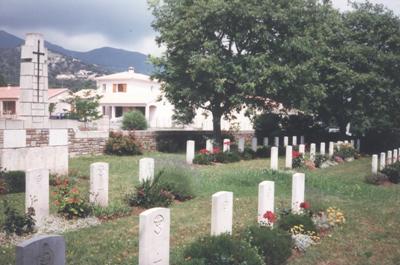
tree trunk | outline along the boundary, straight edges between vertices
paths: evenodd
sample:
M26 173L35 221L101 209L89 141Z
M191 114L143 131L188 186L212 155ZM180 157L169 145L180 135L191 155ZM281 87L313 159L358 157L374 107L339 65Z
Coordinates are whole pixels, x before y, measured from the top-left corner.
M213 132L214 140L217 145L217 146L222 147L222 141L221 124L221 119L222 115L218 113L213 113Z

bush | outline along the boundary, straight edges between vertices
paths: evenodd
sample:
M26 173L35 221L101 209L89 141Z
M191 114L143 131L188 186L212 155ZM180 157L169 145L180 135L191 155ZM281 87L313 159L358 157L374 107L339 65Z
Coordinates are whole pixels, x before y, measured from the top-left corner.
M111 132L108 140L106 144L106 153L112 155L138 155L142 154L141 150L136 142L134 135L130 133L129 135L124 135L120 132Z
M350 158L354 158L357 153L355 149L349 144L341 144L339 148L335 150L334 154L334 158L336 156L343 158L342 159Z
M376 174L370 174L365 176L365 182L369 184L378 185L379 185L388 180L388 176L379 172Z
M256 152L256 156L260 158L266 158L270 156L270 149L271 151L270 147L262 146L263 147L258 147Z
M192 176L190 175L191 173L183 168L169 167L171 168L166 168L162 170L159 174L161 174L160 181L160 186L165 190L167 190L173 194L175 198L180 201L184 201L192 199L195 195L194 190Z
M292 252L292 240L290 234L279 229L271 229L268 227L253 226L248 229L245 234L245 237L250 244L257 249L259 254L264 257L265 263L269 265L277 265L284 264L289 257L291 256Z
M149 179L143 181L135 187L135 192L126 194L125 197L125 201L131 206L137 206L145 208L160 207L167 207L172 204L174 199L174 195L169 191L162 187L160 179L163 173L161 171L156 174L153 180Z
M300 225L303 225L305 231L311 231L316 232L316 228L314 223L309 215L301 214L287 213L289 214L283 214L280 219L278 223L278 227L283 230L289 232L292 227Z
M0 183L4 184L0 184L7 193L13 193L24 192L25 190L25 172L21 171L5 171L1 169L0 170Z
M240 156L238 153L227 151L229 152L221 152L214 154L214 161L220 163L231 163L240 161Z
M124 113L122 123L122 129L127 130L146 130L147 128L147 122L144 115L139 111L131 111Z
M241 153L241 157L245 160L250 160L255 158L256 157L256 153L250 148L249 147L245 147L243 151L243 153Z
M292 167L295 168L300 168L304 166L305 164L305 160L303 154L298 152L299 151L292 151L292 159L293 157L292 163Z
M327 161L328 161L329 157L327 155L317 154L316 154L314 159L314 163L317 168L320 168L323 163Z
M20 236L24 234L33 232L35 224L35 220L32 218L35 214L33 208L28 208L28 213L23 214L19 214L15 209L10 206L6 200L3 201L4 207L4 212L5 220L2 229L7 235L13 234L14 233Z
M391 182L396 184L400 183L400 162L395 162L395 163L388 165L384 168L381 172L386 175Z
M187 262L183 264L200 265L240 265L244 264L249 265L265 265L261 257L258 255L257 250L250 246L248 242L236 239L229 235L225 234L218 236L207 236L199 239L189 245L184 251L184 257Z
M196 154L195 155L193 161L194 164L205 165L211 165L214 159L214 155L209 153L198 153Z

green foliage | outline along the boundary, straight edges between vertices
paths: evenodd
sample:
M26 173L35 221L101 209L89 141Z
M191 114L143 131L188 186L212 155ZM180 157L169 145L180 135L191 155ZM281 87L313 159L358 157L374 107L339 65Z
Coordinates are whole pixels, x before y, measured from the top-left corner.
M51 102L50 104L49 102L48 109L49 115L51 116L55 110L57 103Z
M400 183L400 162L395 162L395 163L388 165L384 168L381 172L386 175L391 182L396 184Z
M145 117L142 112L138 111L131 111L124 113L122 123L122 129L127 130L146 130L148 126L147 127L147 122Z
M176 167L166 167L160 171L161 176L159 185L173 194L175 198L180 201L184 201L189 200L195 197L195 193L194 190L192 173L184 168L178 166Z
M266 264L275 265L285 264L286 260L291 256L292 252L292 241L291 237L289 233L278 229L272 229L268 227L258 226L251 226L245 233L245 237L248 242L254 247L258 250L259 255L263 257Z
M256 152L256 156L260 158L263 158L270 157L271 148L270 147L262 146L263 147L258 147Z
M314 159L314 163L317 168L320 168L323 163L329 160L329 156L328 155L316 154Z
M24 234L33 232L35 224L35 220L32 218L35 214L33 208L28 208L28 212L24 214L19 213L13 208L9 205L8 201L4 200L3 201L4 212L5 220L2 229L8 236L14 233L20 236Z
M185 260L189 262L183 264L198 265L244 265L242 264L251 265L265 265L261 257L258 255L257 250L250 246L247 242L236 239L229 235L225 234L218 236L208 236L198 239L187 247L184 251Z
M250 160L256 158L256 154L251 148L247 147L245 147L243 153L241 153L241 155L242 159L246 160Z
M257 136L260 137L278 136L282 134L282 119L281 115L273 113L267 112L263 112L265 113L260 114L255 117L254 123L253 125Z
M68 114L69 119L76 119L83 122L87 123L87 122L99 119L102 116L98 110L101 96L95 94L95 90L87 90L82 97L71 92L69 97L63 101L71 105L71 110Z
M292 167L295 168L302 168L305 164L305 160L304 155L300 153L297 151L293 151L292 154Z
M105 151L107 154L114 155L138 155L142 154L142 153L135 139L135 137L133 133L129 133L128 135L125 135L121 132L110 132L110 135L108 140L107 141Z
M365 182L369 184L378 185L379 185L388 180L388 176L379 172L376 174L372 174L372 173L365 176Z
M222 163L231 163L240 161L240 156L238 153L234 152L227 151L229 152L222 152L216 153L214 154L215 160L215 162Z
M278 222L278 227L283 230L289 232L292 227L294 226L303 225L305 231L312 231L316 232L316 228L310 216L306 214L299 214L289 213L287 214L282 214L281 217Z
M0 168L0 182L2 183L3 191L5 191L8 193L13 193L24 192L25 190L25 172L21 171L5 171Z
M209 153L196 153L194 157L193 162L194 164L205 165L211 165L214 160L214 155Z
M343 159L350 158L354 158L357 153L357 151L351 145L347 144L341 144L339 148L336 148L334 153L334 157L337 156L342 158Z
M169 191L161 185L161 181L160 180L163 173L161 171L156 174L153 180L149 179L143 181L135 187L135 191L132 193L130 192L125 195L125 201L131 206L137 206L145 208L160 207L167 207L171 205L174 199L174 195Z

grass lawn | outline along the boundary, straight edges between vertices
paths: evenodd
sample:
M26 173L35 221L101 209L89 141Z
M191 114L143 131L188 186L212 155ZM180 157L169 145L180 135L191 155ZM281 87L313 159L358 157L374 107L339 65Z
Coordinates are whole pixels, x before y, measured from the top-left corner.
M304 254L290 260L289 264L347 265L352 264L366 265L387 264L400 264L400 185L382 186L375 186L364 183L364 177L370 170L370 157L326 169L306 172L306 200L312 204L324 207L337 206L344 212L347 222L343 227L335 230L332 235L324 238L320 244L312 247ZM185 246L199 236L210 234L211 194L222 190L234 192L234 233L238 233L246 226L256 222L258 183L264 180L275 180L275 201L277 210L290 207L291 185L291 174L273 172L265 170L270 165L267 158L230 164L210 166L194 166L190 169L194 179L197 195L195 199L184 203L174 204L171 208L171 264L180 264L180 253ZM138 214L133 214L129 216L105 222L98 226L70 232L64 234L67 245L67 264L137 264L138 246ZM138 162L141 157L96 156L70 159L70 168L78 171L81 176L79 186L83 191L87 190L89 183L88 177L90 163L102 161L110 163L110 207L117 207L121 205L124 194L138 183ZM184 163L184 156L158 153L151 153L146 155L155 158L157 169L168 164ZM13 246L0 246L0 264L15 264L15 250ZM6 196L22 211L23 209L24 193ZM282 167L284 162L282 158L280 162Z

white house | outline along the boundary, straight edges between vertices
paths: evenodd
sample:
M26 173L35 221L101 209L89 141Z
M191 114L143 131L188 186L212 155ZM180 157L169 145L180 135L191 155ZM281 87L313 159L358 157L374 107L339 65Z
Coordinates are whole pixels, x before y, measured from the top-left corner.
M178 126L173 122L172 118L174 106L162 96L160 89L160 83L143 74L135 73L132 67L128 71L104 76L96 78L97 86L97 94L101 95L100 104L103 114L109 116L111 120L118 120L126 112L133 110L140 110L145 116L150 128L157 129L179 128L201 130L212 130L212 116L209 112L199 109L193 123L187 126ZM222 129L228 130L232 124L239 126L240 130L252 130L252 122L242 113L236 115L238 120L232 121L221 120Z

